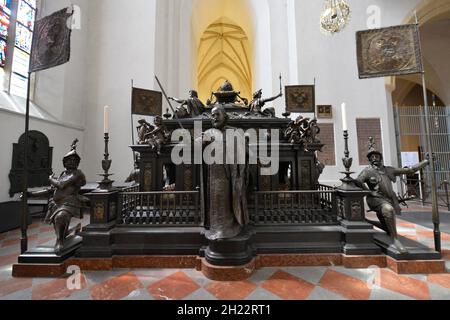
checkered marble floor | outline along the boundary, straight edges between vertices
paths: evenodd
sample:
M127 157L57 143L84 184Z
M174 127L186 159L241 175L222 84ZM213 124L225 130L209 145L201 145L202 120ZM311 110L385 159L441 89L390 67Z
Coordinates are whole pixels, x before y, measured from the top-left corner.
M276 300L376 300L450 300L450 273L434 275L397 275L388 269L346 269L342 267L309 267L265 268L258 270L249 280L236 282L215 282L204 277L202 273L192 269L123 269L101 272L82 272L78 288L70 290L76 283L73 279L19 278L11 278L12 264L16 262L19 254L20 230L15 230L0 235L0 300L39 300L56 299L79 300L116 300L120 299L143 300ZM402 235L433 247L432 230L398 219L399 231ZM53 228L36 221L28 230L30 247L44 244L49 246L54 242ZM450 234L442 233L444 257L447 261L447 269L450 270Z

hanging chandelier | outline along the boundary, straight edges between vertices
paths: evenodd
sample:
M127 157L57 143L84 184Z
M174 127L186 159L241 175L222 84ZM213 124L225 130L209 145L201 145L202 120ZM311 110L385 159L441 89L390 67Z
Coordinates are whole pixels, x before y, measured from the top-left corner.
M328 34L333 34L337 33L341 31L345 28L348 23L350 19L350 8L346 0L326 0L326 5L325 9L321 15L320 21L321 29L324 32Z

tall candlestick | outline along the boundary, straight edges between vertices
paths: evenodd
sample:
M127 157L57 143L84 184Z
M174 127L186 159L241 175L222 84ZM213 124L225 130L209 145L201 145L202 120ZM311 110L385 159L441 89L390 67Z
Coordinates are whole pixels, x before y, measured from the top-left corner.
M346 104L344 103L342 103L342 119L343 131L348 131L347 115Z
M109 106L105 106L104 109L104 133L109 133L109 118L110 108Z

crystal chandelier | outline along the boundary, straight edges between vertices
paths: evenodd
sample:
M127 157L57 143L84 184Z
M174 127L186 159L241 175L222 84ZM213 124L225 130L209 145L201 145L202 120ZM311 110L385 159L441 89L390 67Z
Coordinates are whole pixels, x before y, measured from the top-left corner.
M346 1L347 0L327 0L325 9L321 16L320 22L322 31L328 34L332 34L337 33L343 30L348 23L350 19L350 8Z

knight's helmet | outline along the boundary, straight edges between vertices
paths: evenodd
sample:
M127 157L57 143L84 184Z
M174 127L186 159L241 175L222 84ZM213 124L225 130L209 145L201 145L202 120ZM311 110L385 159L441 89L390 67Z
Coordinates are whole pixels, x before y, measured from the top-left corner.
M367 157L370 161L371 156L375 154L381 155L380 156L382 160L383 158L383 154L379 151L377 150L376 143L375 139L373 137L369 137L368 142L368 152Z
M75 139L71 145L70 150L64 157L63 160L63 162L70 159L73 159L77 161L78 164L81 160L80 156L78 155L76 150L77 146L77 143L80 141L77 139Z

